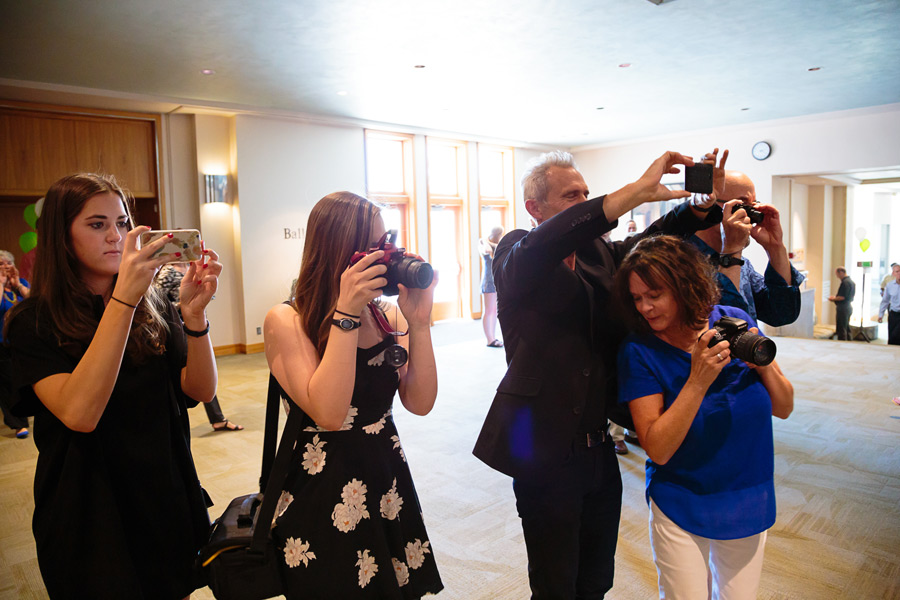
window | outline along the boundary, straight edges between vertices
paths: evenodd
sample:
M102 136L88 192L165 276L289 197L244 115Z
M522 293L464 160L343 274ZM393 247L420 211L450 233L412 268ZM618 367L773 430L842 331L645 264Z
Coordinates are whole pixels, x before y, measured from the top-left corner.
M369 130L365 130L367 193L369 198L384 205L382 213L386 228L398 230L395 243L414 252L417 246L415 232L415 192L413 158L413 137L409 135Z
M470 271L466 268L468 252L464 253L466 234L465 219L467 199L467 146L465 142L432 138L426 139L428 189L430 258L432 265L439 274L439 284L435 290L433 318L438 320L462 316L463 295L468 289L466 274Z
M494 227L502 227L505 233L512 227L509 217L513 212L515 194L513 148L509 147L502 147L479 144L478 148L479 164L479 237L483 238L488 236Z

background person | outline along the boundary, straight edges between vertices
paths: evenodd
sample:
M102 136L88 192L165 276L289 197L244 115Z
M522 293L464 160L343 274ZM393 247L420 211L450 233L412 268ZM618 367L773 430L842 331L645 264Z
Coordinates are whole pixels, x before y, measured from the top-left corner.
M188 263L169 263L162 267L153 282L174 305L178 309L180 305L180 288L182 280L188 268ZM245 428L240 425L229 421L223 413L216 394L211 401L203 404L208 420L214 431L218 432L239 431Z
M886 311L888 315L888 344L893 345L900 345L900 265L894 263L892 267L893 280L886 284L879 307L878 323L882 323Z
M601 598L612 586L621 503L622 483L612 441L607 435L607 420L616 406L615 356L618 343L626 333L608 305L614 271L631 246L641 237L665 231L689 236L700 227L712 225L721 215L712 196L707 213L685 203L650 226L646 232L622 242L607 242L601 236L615 227L618 218L643 203L685 197L687 192L670 190L659 182L664 174L677 172L676 164L694 164L691 159L670 151L655 160L640 179L613 193L589 200L589 189L569 152L546 153L530 164L522 181L526 209L539 225L531 231L513 230L500 241L495 254L494 271L500 320L509 368L499 386L474 449L474 455L496 470L511 476L527 548L529 581L534 598Z
M0 407L2 411L4 423L10 428L14 430L17 439L25 439L29 435L27 418L17 416L12 413L13 399L12 368L9 350L6 345L2 330L6 313L14 306L29 296L30 288L29 282L20 276L15 266L13 253L0 249L0 290L2 294L0 301Z
M836 312L836 334L839 340L851 340L849 323L852 312L852 302L855 296L855 283L849 276L846 270L842 265L836 268L835 273L840 282L839 288L836 294L827 299L835 304Z
M217 375L205 309L216 289L221 267L213 250L204 251L204 260L193 263L182 281L182 322L171 303L160 297L151 283L165 257L151 258L168 240L164 237L138 249L138 239L149 227L132 227L127 196L112 178L82 173L59 179L48 191L37 226L37 257L31 296L11 310L6 326L19 390L19 406L34 412L35 442L39 451L35 476L33 529L41 574L50 598L185 598L199 585L193 568L198 549L208 540L209 524L206 501L191 457L187 408L196 401L209 401L215 392Z
M617 274L615 294L634 333L623 343L618 356L620 402L628 403L642 444L647 453L647 500L650 506L650 538L659 577L660 599L708 598L708 576L712 578L712 597L722 600L755 599L761 573L766 531L775 522L774 467L772 416L787 418L793 410L793 388L774 361L763 368L734 359L727 340L708 348L715 331L711 327L722 315L744 319L756 332L754 320L741 309L716 305L719 293L711 266L693 246L672 236L661 236L641 241L624 260Z
M721 291L721 304L738 307L747 312L754 318L773 326L782 326L795 322L801 311L800 285L806 278L790 264L787 250L784 244L779 212L774 206L757 202L754 183L746 174L736 171L726 171L724 189L717 200L725 211L721 227L699 231L691 240L718 267L716 279ZM750 261L741 255L752 239L762 246L769 259L764 275L757 272ZM763 214L763 222L754 225L741 205L750 205ZM727 150L720 167L727 157Z
M481 287L483 302L483 308L482 323L488 347L500 348L504 345L496 336L497 310L497 296L493 278L492 267L495 249L503 233L503 227L494 227L488 237L479 239L479 252L483 258L484 263Z
M321 598L417 598L443 589L411 476L392 416L392 401L397 390L402 404L415 415L429 414L437 396L437 375L429 327L435 281L426 289L399 288L399 316L394 310L389 328L408 329L408 336L391 336L375 320L386 316L373 302L387 283L382 250L375 251L348 267L354 253L374 247L386 230L378 206L350 192L338 192L322 198L311 210L300 272L290 302L271 308L265 319L265 349L270 369L291 402L305 412L306 425L297 442L293 465L282 494L273 535L284 548L284 572L288 598L308 598L311 590ZM408 351L408 363L392 365L386 353L398 340Z

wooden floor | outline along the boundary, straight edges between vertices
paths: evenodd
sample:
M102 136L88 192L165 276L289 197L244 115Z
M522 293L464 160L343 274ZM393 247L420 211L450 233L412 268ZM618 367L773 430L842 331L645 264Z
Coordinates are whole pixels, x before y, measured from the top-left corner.
M890 399L900 394L900 348L866 343L777 338L778 360L796 388L796 410L788 421L775 421L776 483L779 519L770 531L759 599L900 599L900 409ZM398 406L395 417L416 484L445 589L438 597L448 600L520 600L528 597L525 551L509 479L482 465L470 452L504 366L503 351L485 347L478 322L439 323L434 329L440 380L438 404L429 417L414 417ZM192 411L193 450L202 481L216 503L210 512L215 518L231 498L253 491L258 478L267 373L263 354L220 357L220 400L228 417L248 427L240 433L212 433L201 407ZM32 440L18 441L6 428L0 436L0 598L46 598L36 563L30 525L33 502L31 489L36 453ZM619 460L625 488L615 586L607 597L612 600L656 598L656 578L647 535L647 508L643 500L645 454L636 448ZM208 588L195 592L193 598L213 598ZM84 549L102 556L103 548Z

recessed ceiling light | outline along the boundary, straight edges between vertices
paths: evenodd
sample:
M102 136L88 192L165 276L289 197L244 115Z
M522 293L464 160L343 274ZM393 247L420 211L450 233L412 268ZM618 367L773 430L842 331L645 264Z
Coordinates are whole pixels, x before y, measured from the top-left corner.
M348 95L348 92L343 90L337 92L337 95L341 96L345 96Z
M604 110L604 107L600 106L602 107L597 107L596 110Z
M627 68L631 66L631 63L622 63L618 65L620 69L621 68Z
M746 108L741 108L741 111L748 111L751 109L748 107L744 107Z
M207 69L203 69L199 72L204 75L211 75L215 74L215 70L206 68Z
M425 67L425 65L419 64L418 65L414 65L414 68L419 69L424 69Z
M821 70L823 68L821 67L812 67L814 68L809 68L808 71L812 72Z

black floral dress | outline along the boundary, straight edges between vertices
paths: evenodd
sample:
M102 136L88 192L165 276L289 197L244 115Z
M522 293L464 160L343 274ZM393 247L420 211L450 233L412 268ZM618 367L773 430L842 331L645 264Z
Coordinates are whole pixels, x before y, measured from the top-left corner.
M399 384L396 369L384 363L384 350L395 342L391 336L369 349L358 349L355 386L348 414L340 430L331 432L320 428L308 418L295 448L291 468L276 513L276 525L272 533L284 552L284 572L288 597L333 599L367 598L390 599L411 599L438 592L443 588L425 528L417 496L391 413L392 401Z

